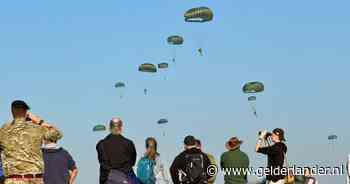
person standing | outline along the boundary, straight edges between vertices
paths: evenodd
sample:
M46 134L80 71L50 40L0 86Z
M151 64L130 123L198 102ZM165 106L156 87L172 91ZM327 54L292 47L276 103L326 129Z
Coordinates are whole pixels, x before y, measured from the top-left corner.
M207 173L207 169L208 169L210 165L210 161L206 154L200 151L202 150L197 149L196 143L196 139L192 136L187 136L184 140L184 144L185 150L176 157L173 162L170 168L171 177L174 184L207 184L210 177Z
M51 128L56 129L28 111L31 108L23 101L17 100L12 103L11 109L14 120L5 124L0 130L0 145L3 150L2 161L5 177L5 184L43 184L44 163L41 149L44 136L48 129Z
M0 147L0 184L4 184L5 180L5 177L3 172L1 155L2 151Z
M225 174L224 177L225 184L246 184L247 182L247 173L249 165L249 159L248 155L240 150L240 146L243 142L236 137L232 137L226 143L225 145L226 149L228 150L221 155L220 164L221 170L226 171L228 171L232 169L235 169L242 172L238 174L232 174L232 170L231 172L225 172L230 174ZM243 170L247 170L244 173Z
M64 149L57 144L58 140L62 139L62 134L58 131L54 131L51 129L45 134L44 138L43 155L45 168L44 177L44 183L49 184L73 184L76 178L78 171L75 162L69 152Z
M157 142L155 138L151 137L150 137L146 139L146 152L144 156L139 161L137 167L137 175L140 180L141 180L142 184L169 184L169 180L164 169L164 166L160 158L160 155L157 150Z
M217 164L214 156L208 153L205 153L209 159L210 160L210 164L211 166L215 166L215 168L217 168ZM212 177L211 175L208 181L208 184L214 184L216 179L217 173L215 173ZM200 151L204 151L202 149L202 145L200 140L198 139L196 139L196 145L197 149L202 150Z
M113 118L110 122L110 134L103 139L99 141L96 147L97 152L98 156L98 160L100 164L100 184L114 184L123 183L128 184L137 182L136 179L136 175L134 174L133 167L136 162L136 155L137 157L136 149L133 142L122 135L123 129L123 123L121 119L117 118Z
M268 159L268 163L267 165L270 172L269 173L266 177L269 183L270 184L284 184L285 182L284 178L287 176L282 173L282 169L284 165L284 162L285 156L287 152L287 147L285 143L284 144L285 138L283 129L277 128L273 130L271 134L267 133L267 131L265 131L259 132L259 137L258 141L256 145L256 152L267 155ZM274 144L263 147L263 143L266 143L268 137L270 137L271 135L271 139Z

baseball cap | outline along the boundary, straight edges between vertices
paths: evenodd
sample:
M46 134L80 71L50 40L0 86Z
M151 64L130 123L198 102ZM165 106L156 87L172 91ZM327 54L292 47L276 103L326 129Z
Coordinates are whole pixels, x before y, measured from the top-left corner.
M187 146L192 146L196 145L196 140L194 136L189 135L187 136L186 136L184 140L184 144Z
M14 108L23 108L27 110L28 110L31 108L26 104L27 103L21 100L16 100L12 102L11 107Z
M111 119L109 124L110 128L121 127L123 126L123 123L121 119L119 118L114 117L114 118Z

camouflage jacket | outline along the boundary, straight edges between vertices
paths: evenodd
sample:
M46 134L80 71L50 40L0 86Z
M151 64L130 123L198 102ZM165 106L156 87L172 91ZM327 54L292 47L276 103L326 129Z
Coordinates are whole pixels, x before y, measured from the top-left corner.
M13 121L5 124L0 130L0 145L3 150L2 155L2 162L5 176L14 175L32 174L36 174L43 173L44 169L44 165L42 153L41 149L43 138L47 130L47 129L29 122L26 122L25 119L17 119Z

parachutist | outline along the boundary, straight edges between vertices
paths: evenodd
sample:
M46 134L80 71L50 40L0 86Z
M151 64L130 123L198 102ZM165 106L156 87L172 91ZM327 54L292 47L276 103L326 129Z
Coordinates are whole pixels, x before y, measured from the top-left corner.
M151 73L155 73L157 72L157 68L154 64L148 63L143 63L145 64L141 64L138 69L140 72Z
M211 9L207 7L196 7L198 8L193 8L185 12L184 17L186 22L199 22L203 23L204 22L208 22L212 20L214 15Z
M123 82L117 82L114 87L117 89L119 94L120 98L122 98L124 93L125 83Z
M258 117L257 112L255 110L254 113L255 117Z
M172 57L173 57L172 62L175 63L176 52L176 48L175 46L177 46L182 45L184 41L183 37L182 37L178 35L171 35L173 36L169 36L167 39L168 44L174 46L173 50L174 48L174 53Z
M243 93L249 94L253 94L260 93L264 91L264 84L260 82L256 81L254 82L249 82L245 84L244 85L242 91L243 89ZM256 103L257 97L253 95L248 97L248 101L251 107L255 117L258 118L256 107Z
M203 57L203 52L202 48L199 48L198 51L201 57L202 55Z
M101 131L105 131L106 129L106 127L102 124L97 124L99 125L95 125L93 128L93 131L96 132Z
M156 123L159 125L163 125L168 123L168 120L166 119L161 119ZM163 128L163 136L165 136L165 132Z

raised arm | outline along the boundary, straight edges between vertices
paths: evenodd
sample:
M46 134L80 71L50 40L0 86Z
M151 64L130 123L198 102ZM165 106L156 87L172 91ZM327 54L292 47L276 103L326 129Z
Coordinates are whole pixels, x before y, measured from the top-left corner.
M29 118L30 119L32 123L36 124L47 129L51 129L52 128L58 131L59 131L58 129L44 120L38 116L35 115L30 112L27 112L27 118Z
M262 130L259 134L258 140L256 144L255 151L263 154L267 154L267 150L268 152L267 148L269 147L264 147L266 142L266 136L267 132L265 129L263 132Z

